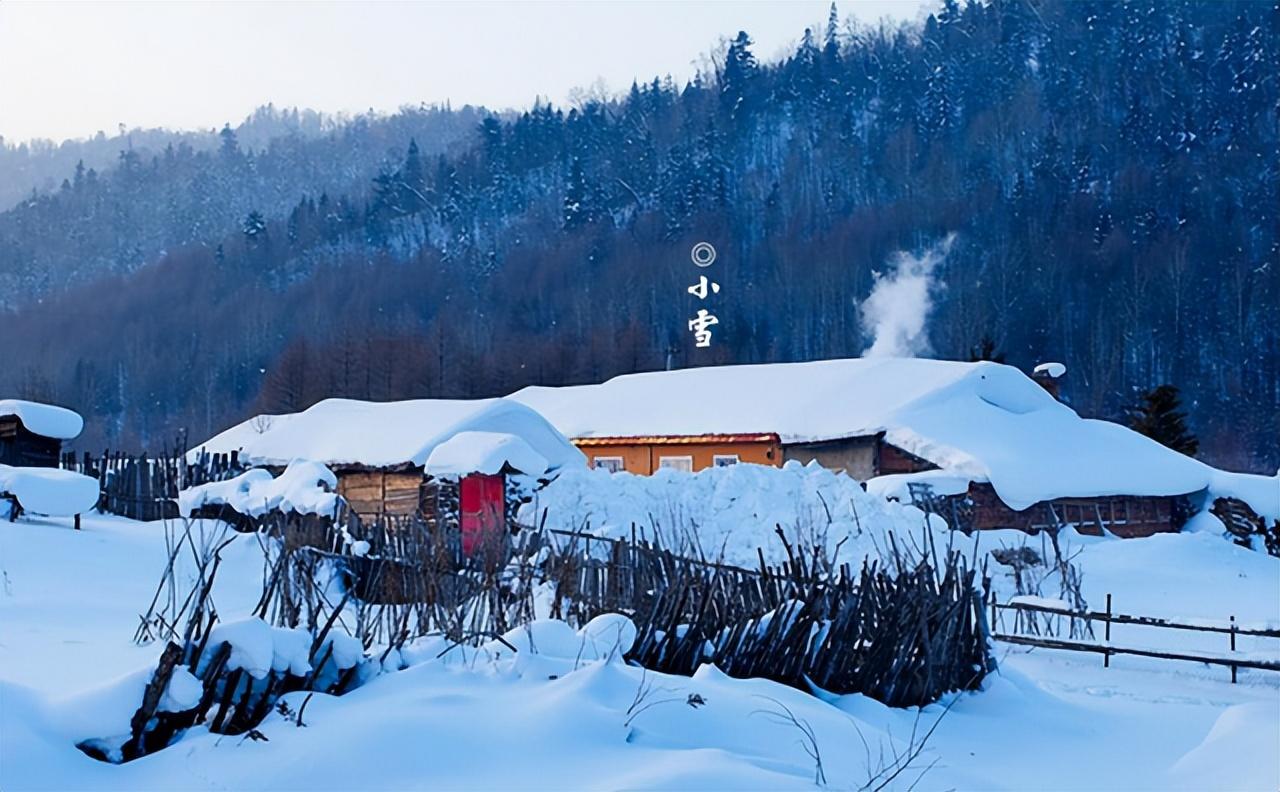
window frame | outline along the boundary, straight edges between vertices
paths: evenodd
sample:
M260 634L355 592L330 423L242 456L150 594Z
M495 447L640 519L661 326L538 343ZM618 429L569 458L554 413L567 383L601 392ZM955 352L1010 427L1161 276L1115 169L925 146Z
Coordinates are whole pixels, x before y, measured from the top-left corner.
M595 456L592 460L592 468L606 470L611 473L625 472L625 459L623 456L613 455L611 456ZM616 463L616 468L601 464L601 462Z
M741 464L741 459L739 454L712 454L712 467L727 467L733 465Z
M658 461L658 469L670 469L692 473L693 471L693 455L681 455L677 456L673 455L668 456L660 455ZM674 461L679 460L688 467L666 464L669 460Z

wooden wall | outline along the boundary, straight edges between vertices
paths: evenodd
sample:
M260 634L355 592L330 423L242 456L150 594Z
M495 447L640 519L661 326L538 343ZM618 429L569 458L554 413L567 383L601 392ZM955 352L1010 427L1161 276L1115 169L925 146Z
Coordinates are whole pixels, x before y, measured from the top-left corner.
M877 458L879 438L875 436L860 436L816 443L804 443L787 445L783 449L784 460L795 460L803 464L815 461L823 467L834 470L841 470L859 481L864 481L877 475Z
M972 502L973 527L982 530L1010 528L1034 533L1061 524L1073 524L1081 534L1102 535L1103 529L1123 538L1142 537L1165 532L1176 532L1182 525L1179 497L1103 496L1092 498L1064 498L1038 503L1022 511L1015 511L1000 500L990 484L971 484L967 496Z
M61 441L31 433L16 416L2 416L0 420L0 463L17 467L58 467L60 461Z
M336 471L338 482L338 492L346 500L353 511L362 516L397 515L406 516L414 514L419 506L424 478L420 470L395 471L373 470L352 470L348 471Z
M649 475L659 468L663 457L692 457L692 471L698 471L712 466L716 455L738 455L739 462L778 466L783 462L780 445L775 441L701 442L681 442L642 442L601 445L579 445L580 450L588 457L588 465L594 467L597 457L622 457L625 472L643 475Z

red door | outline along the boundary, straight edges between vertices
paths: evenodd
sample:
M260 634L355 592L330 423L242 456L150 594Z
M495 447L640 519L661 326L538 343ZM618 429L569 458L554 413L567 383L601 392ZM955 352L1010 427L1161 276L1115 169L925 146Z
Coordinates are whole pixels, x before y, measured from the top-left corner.
M505 526L504 476L500 475L469 474L460 481L460 521L463 555L471 555L479 548L490 542L496 542Z

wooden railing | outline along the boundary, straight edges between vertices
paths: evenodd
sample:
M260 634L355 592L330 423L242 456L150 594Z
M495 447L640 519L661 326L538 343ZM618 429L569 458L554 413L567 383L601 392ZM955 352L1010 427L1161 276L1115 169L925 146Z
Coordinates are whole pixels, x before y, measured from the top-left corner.
M990 603L991 613L992 637L997 640L1018 645L1102 654L1105 667L1109 667L1112 655L1129 655L1230 667L1232 684L1236 682L1238 669L1243 668L1274 671L1280 671L1280 645L1277 645L1276 659L1264 659L1236 654L1238 636L1280 639L1280 629L1269 627L1250 627L1238 625L1233 615L1227 622L1185 622L1155 617L1115 613L1112 607L1112 596L1108 593L1106 611L1080 610L1028 602ZM1171 650L1115 645L1111 643L1111 627L1120 624L1163 629L1214 633L1228 636L1228 653L1194 650ZM1037 635L1018 631L1022 614L1041 615L1059 619L1079 620L1088 625L1099 621L1103 626L1103 642L1061 637L1052 630L1036 630ZM1000 616L1007 611L1015 614L1014 632L1002 632L1004 620Z

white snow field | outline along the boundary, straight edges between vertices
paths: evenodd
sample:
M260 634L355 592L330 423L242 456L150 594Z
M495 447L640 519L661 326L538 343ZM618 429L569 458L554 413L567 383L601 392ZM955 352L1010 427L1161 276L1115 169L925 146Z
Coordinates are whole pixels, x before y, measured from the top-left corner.
M625 622L606 623L589 638L560 623L539 623L533 644L510 635L520 652L439 652L446 647L426 640L405 651L408 669L383 674L342 698L314 695L299 727L294 719L273 713L259 728L267 741L215 735L197 727L165 750L124 765L103 764L82 754L73 744L126 725L160 646L136 647L131 639L153 594L166 558L162 525L89 515L77 533L67 519L33 517L0 524L0 790L33 790L678 789L799 789L815 787L815 767L799 729L780 716L784 706L813 733L828 788L856 790L936 724L921 752L886 789L1079 790L1115 789L1272 790L1280 786L1280 674L1242 671L1232 686L1227 669L1118 656L1106 670L1097 656L996 645L1001 667L978 692L956 695L921 710L893 710L863 696L819 697L766 681L729 679L709 666L690 679L649 673L617 661L616 642L627 640ZM1182 618L1280 624L1280 560L1237 547L1208 530L1128 540L1069 537L1091 606L1111 592L1118 611ZM226 547L214 597L224 623L244 618L259 596L262 555L257 538L240 534ZM1020 535L982 535L983 546L1022 542ZM1114 642L1170 640L1118 631ZM291 693L285 700L296 714L303 696ZM639 706L634 703L643 685L654 690ZM202 531L223 531L218 523L201 523Z

